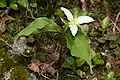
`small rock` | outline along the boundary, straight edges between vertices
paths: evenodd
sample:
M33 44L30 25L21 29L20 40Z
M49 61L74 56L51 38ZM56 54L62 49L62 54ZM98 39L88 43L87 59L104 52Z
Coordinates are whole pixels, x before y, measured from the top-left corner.
M20 39L14 41L14 44L12 46L12 50L9 51L13 54L17 54L19 55L23 53L24 53L27 48L27 41L25 37L20 37Z

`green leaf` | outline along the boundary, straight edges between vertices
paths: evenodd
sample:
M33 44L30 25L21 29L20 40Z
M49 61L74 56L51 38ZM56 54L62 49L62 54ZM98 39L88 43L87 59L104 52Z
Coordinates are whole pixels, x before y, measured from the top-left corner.
M18 8L17 4L10 4L10 7L15 10L19 9Z
M74 43L74 38L71 33L70 30L71 29L67 29L65 39L66 37L67 46L71 51L72 46Z
M80 70L78 70L76 71L77 75L81 76L79 77L84 77L85 74L86 73Z
M110 24L110 22L109 17L105 17L101 23L101 25L102 29L106 29Z
M93 66L92 65L91 59L92 59L95 53L90 47L90 41L87 36L83 33L81 33L77 35L76 35L74 38L70 32L69 28L66 32L66 36L67 46L70 50L71 51L71 55L81 59L81 60L78 60L77 61L77 65L79 66L83 64L85 62L81 61L83 62L80 61L83 60L85 60L89 65L91 70Z
M36 0L31 0L30 5L32 7L37 7L37 3Z
M76 18L80 16L87 15L87 12L82 10L78 8L74 8L73 10L72 8L72 13L75 19Z
M95 66L100 65L104 65L104 61L101 56L100 53L96 53L94 57L93 58L93 62Z
M19 0L17 1L18 3L19 4L26 8L28 7L28 0Z
M62 65L62 67L72 69L74 71L75 71L77 67L76 62L73 57L68 57L66 61L65 59L65 61Z
M38 53L34 55L34 58L37 60L45 60L47 54L45 52L39 51L40 52L36 52Z
M58 17L63 17L64 16L64 12L60 9L58 9L55 11L55 15L60 16Z
M78 66L81 66L86 62L80 58L76 58L76 62Z
M0 7L6 7L6 4L4 2L0 2Z
M33 7L37 7L37 3L30 3L30 6Z
M110 70L112 66L111 65L108 61L106 64L107 71L108 70Z
M69 21L65 20L61 18L61 21L66 25L64 26L68 26L69 25Z
M97 19L98 15L94 13L88 13L88 17L89 16L93 18Z
M83 32L86 36L89 30L89 28L87 24L86 24L82 26L80 26L80 28L82 32L82 34Z
M24 36L35 35L39 33L48 32L61 32L61 28L55 23L51 20L49 20L49 19L45 17L40 17L42 18L38 18L33 21L30 25L27 26L29 27L27 27L17 34L15 38L17 39L18 38L21 36Z
M71 52L73 56L80 57L81 59L86 61L89 65L92 70L92 64L91 59L93 56L92 57L93 53L93 52L90 48L90 42L87 36L85 36L82 32L81 34L76 36L74 42L73 46L72 44Z
M114 73L113 72L109 72L107 75L108 79L106 80L116 80L114 77Z

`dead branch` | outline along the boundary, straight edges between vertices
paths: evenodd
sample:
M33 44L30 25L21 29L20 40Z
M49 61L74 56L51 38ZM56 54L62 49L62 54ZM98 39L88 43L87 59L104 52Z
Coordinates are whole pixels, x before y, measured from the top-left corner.
M4 43L10 47L13 47L3 39L1 37L0 40L4 42Z
M118 20L120 15L120 13L119 11L117 15L115 20L114 22L111 18L110 20L114 26L113 28L113 32L115 35L116 28L120 33L120 30L117 25Z

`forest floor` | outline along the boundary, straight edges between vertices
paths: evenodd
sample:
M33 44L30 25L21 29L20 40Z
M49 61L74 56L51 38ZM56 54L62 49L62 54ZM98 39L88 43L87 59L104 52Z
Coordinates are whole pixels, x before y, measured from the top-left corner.
M55 22L59 24L59 22L57 22L58 16L55 15L56 10L62 6L63 6L70 9L75 8L81 8L82 3L78 0L58 0L51 2L43 0L43 1L38 0L37 5L38 3L38 7L34 8L35 7L30 7L29 10L25 9L26 8L21 7L17 10L12 10L11 8L8 14L10 16L4 16L0 18L0 32L1 30L0 37L0 78L1 80L6 77L6 78L10 76L12 80L43 80L47 79L58 80L115 80L119 80L120 78L120 4L119 0L90 0L86 2L88 12L93 13L97 16L94 23L90 24L90 28L88 34L90 38L92 43L91 44L92 49L96 52L96 56L93 59L94 66L93 71L93 73L90 72L89 67L86 63L79 67L77 67L78 71L77 72L73 70L69 67L70 68L64 68L63 65L67 59L67 58L71 56L70 51L67 49L65 40L64 36L60 33L43 33L42 35L32 36L22 37L18 40L15 41L14 37L22 30L30 24L34 19L34 17L37 18L43 16L50 18L55 18ZM102 33L100 26L100 20L104 19L107 15L110 19L111 24L110 25L104 33ZM20 55L21 51L13 51L13 46L19 46L22 51L21 43L22 45L23 46L28 48L23 52L22 53L24 54ZM42 72L38 72L40 68L43 69L45 65L49 66ZM55 62L52 66L50 62L54 61L55 59ZM56 60L56 59L59 55L60 58ZM55 53L56 49L58 51ZM47 58L45 57L47 54ZM113 78L116 77L116 79Z

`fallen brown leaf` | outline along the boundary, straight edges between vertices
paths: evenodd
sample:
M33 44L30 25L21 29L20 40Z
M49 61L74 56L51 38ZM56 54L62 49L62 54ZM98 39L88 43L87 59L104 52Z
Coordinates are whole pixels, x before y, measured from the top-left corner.
M51 64L43 63L42 63L39 61L35 61L31 63L28 65L28 67L29 69L35 72L36 72L40 73L38 72L45 73L47 72L52 74L53 75L54 75L56 71L52 66Z
M9 20L14 20L14 18L10 16L6 15L7 16L3 17L2 18L0 21L0 31L1 33L5 32L5 31L6 27L5 29L6 25L5 22Z
M40 73L38 72L40 72L39 65L36 64L36 63L32 63L28 65L28 68L33 71L36 72Z
M5 26L6 27L5 21L0 20L0 31L2 34L5 30Z

